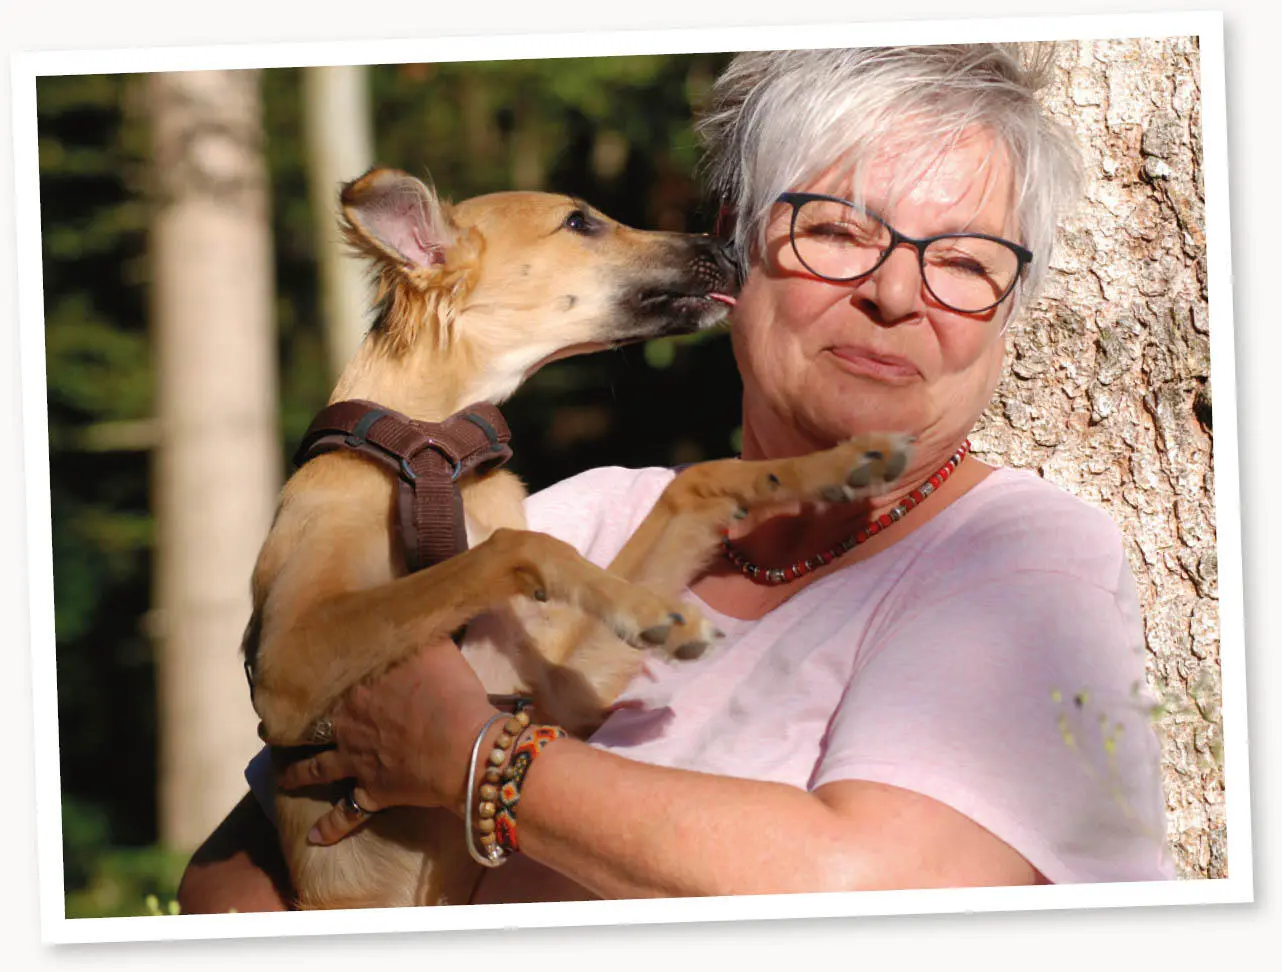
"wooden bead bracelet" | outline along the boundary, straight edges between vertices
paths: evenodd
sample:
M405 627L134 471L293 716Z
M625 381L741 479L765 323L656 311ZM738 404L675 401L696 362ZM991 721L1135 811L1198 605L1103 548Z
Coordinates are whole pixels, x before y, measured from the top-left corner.
M497 788L500 781L500 769L506 762L509 748L517 735L530 724L529 713L519 709L510 716L504 713L496 713L482 727L473 744L467 780L467 795L465 813L466 842L470 855L481 865L493 868L505 863L507 854L498 844L495 835L495 823ZM478 790L475 781L481 748L488 731L495 723L504 718L508 719L486 758L486 765ZM479 799L474 801L474 791Z
M480 730L473 745L469 769L466 805L466 841L470 855L481 865L492 868L504 864L508 856L518 850L515 810L526 774L533 760L549 742L567 735L563 729L553 726L536 726L528 737L520 738L530 726L530 714L520 707L510 716L500 713L491 717ZM473 796L479 756L485 736L494 724L504 717L508 720L489 751L479 787L475 787L476 801ZM509 749L515 741L516 745L509 761Z

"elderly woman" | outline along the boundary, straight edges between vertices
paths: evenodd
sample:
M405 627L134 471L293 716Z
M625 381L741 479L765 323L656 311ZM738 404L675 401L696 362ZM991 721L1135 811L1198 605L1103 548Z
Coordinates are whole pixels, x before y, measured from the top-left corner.
M492 901L1161 879L1169 876L1155 738L1146 721L1142 622L1120 535L1108 517L1029 473L993 468L968 455L968 436L1001 378L1008 322L1045 276L1058 213L1073 201L1077 180L1072 140L1043 115L1034 99L1035 76L1010 49L988 45L742 54L718 81L703 125L713 186L734 218L733 236L748 272L733 315L732 344L743 382L743 458L764 459L821 450L860 432L903 431L917 438L901 487L872 500L757 521L724 542L724 556L691 586L691 595L730 636L722 648L695 662L651 661L589 742L558 737L532 762L519 799L519 853L484 879L475 900ZM465 806L468 759L478 730L494 712L470 666L451 645L431 646L392 676L352 693L334 719L338 749L285 771L279 785L355 776L359 805ZM587 472L529 499L528 521L607 564L673 476L672 471L607 469ZM249 801L237 810L189 869L182 896L189 909L284 905L268 878L270 829ZM336 808L313 832L318 841L340 840L352 819Z

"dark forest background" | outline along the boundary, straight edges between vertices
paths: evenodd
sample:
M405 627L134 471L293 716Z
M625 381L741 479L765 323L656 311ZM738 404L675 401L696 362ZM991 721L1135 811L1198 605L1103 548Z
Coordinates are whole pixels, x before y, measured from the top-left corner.
M155 525L149 493L155 434L153 416L154 375L148 316L150 202L147 194L150 139L143 75L42 77L38 94L63 822L68 916L141 913L148 893L169 900L188 849L165 848L159 841L155 641L148 633ZM692 110L729 55L695 55L467 64L408 64L368 69L376 162L431 176L443 195L455 199L518 186L577 194L625 223L648 228L708 231L712 212L695 183L698 148L691 124ZM726 340L717 333L663 341L555 364L537 375L504 410L514 430L514 468L534 490L590 466L667 464L731 454L736 444L739 388ZM279 69L260 73L275 271L281 469L332 386L319 314L317 237L307 190L301 70Z

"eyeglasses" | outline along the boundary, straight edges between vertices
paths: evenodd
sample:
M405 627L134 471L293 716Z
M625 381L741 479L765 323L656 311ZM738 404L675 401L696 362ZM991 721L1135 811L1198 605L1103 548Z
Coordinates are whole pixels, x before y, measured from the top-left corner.
M942 305L960 313L979 313L997 306L1010 294L1033 254L1024 247L1002 238L976 233L950 233L919 239L904 236L874 214L845 199L813 193L785 192L776 200L791 206L790 242L797 259L813 275L832 282L851 282L874 273L900 244L908 243L916 249L926 290Z

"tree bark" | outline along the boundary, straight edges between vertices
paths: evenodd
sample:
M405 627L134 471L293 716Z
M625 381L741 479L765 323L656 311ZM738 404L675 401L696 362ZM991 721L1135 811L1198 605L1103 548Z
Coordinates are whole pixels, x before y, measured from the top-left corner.
M157 535L151 629L158 643L159 813L161 840L176 850L194 849L244 793L243 767L258 745L255 717L237 650L250 610L248 581L259 546L269 526L281 473L277 430L273 268L258 75L250 70L157 74L148 79L153 130L155 209L151 241L152 307L159 441L152 470Z
M1011 370L973 437L976 454L997 464L1026 467L1109 512L1122 530L1144 613L1149 681L1162 706L1157 712L1170 844L1182 877L1227 875L1221 735L1212 419L1201 150L1199 57L1195 38L1072 43L1058 49L1055 81L1043 94L1047 109L1074 130L1085 157L1087 179L1085 203L1064 221L1046 290L1010 332Z

